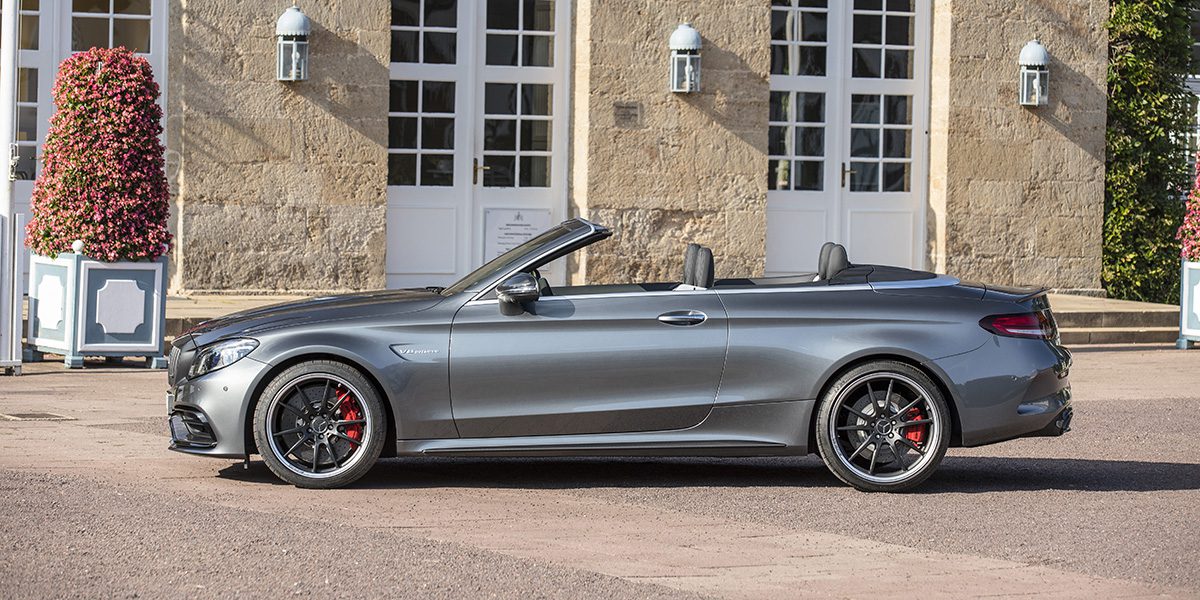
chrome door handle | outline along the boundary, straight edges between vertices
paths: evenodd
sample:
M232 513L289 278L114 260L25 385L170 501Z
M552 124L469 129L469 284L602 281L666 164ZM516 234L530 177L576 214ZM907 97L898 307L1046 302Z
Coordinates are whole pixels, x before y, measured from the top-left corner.
M684 310L682 311L674 311L661 314L657 317L658 321L668 325L681 326L690 326L700 324L707 320L707 315L703 312L692 310Z

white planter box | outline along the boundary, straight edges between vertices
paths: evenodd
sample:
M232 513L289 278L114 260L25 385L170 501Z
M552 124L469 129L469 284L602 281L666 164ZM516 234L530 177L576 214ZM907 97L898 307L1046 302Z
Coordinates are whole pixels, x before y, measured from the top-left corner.
M1200 262L1183 261L1181 271L1181 288L1180 337L1177 345L1181 348L1186 348L1190 347L1200 340Z
M27 360L37 360L41 353L50 352L64 355L67 367L82 367L84 356L126 357L143 355L151 368L165 368L165 360L162 350L165 327L165 258L150 262L100 262L80 254L64 253L52 258L31 254L28 293L29 301L27 343Z

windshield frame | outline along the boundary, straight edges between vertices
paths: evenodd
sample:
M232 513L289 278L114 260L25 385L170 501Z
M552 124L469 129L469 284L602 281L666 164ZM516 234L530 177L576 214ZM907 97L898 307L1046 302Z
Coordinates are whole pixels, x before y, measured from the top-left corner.
M442 296L451 296L461 293L477 293L484 292L504 278L518 271L524 266L535 262L545 255L550 254L565 246L607 230L583 219L576 218L561 223L491 260L441 291Z

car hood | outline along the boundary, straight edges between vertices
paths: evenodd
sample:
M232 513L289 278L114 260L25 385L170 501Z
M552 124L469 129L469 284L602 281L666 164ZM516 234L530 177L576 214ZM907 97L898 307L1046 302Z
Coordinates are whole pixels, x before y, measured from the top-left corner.
M405 289L367 292L320 297L260 307L231 314L204 322L184 332L175 345L185 345L203 346L222 338L244 335L249 336L268 330L327 321L373 315L385 312L389 315L405 314L427 309L444 300L443 296L428 290L420 289Z

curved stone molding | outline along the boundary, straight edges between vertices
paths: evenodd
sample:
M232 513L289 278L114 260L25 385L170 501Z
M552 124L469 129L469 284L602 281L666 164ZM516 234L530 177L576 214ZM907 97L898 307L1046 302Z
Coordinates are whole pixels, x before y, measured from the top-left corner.
M62 281L59 277L46 276L42 278L38 285L37 292L37 308L36 315L41 328L57 330L61 327L64 317L64 300L65 292Z
M145 321L144 309L146 292L141 289L134 280L112 279L106 281L103 287L96 292L96 323L102 327L107 334L133 334Z

